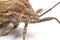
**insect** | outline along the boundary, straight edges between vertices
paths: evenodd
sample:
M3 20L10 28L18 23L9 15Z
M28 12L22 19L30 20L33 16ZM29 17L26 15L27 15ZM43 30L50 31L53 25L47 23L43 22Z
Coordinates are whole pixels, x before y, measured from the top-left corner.
M26 33L27 31L27 27L29 23L38 23L51 20L54 19L59 23L60 23L60 22L57 18L53 17L49 17L41 19L39 19L39 18L51 10L59 4L60 2L59 2L49 9L42 14L40 15L37 14L40 13L44 10L42 9L38 9L38 10L34 12L33 8L32 7L29 2L29 0L9 0L7 1L0 1L0 28L5 28L11 23L15 26L13 28L9 28L4 31L1 33L0 33L2 36L7 35L14 31L16 29L20 22L24 22L25 24L23 31L23 40L25 40Z

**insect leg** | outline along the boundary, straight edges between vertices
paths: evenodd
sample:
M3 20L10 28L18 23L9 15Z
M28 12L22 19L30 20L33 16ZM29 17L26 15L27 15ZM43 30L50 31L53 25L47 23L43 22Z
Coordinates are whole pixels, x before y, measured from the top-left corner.
M59 2L52 7L39 16L40 17L52 10L53 8L57 6L60 2Z
M46 18L41 19L37 22L42 22L49 21L55 19L59 24L60 22L57 18L53 17L48 17Z
M9 34L14 31L17 27L19 25L15 25L13 28L9 28L1 33L1 36L4 36Z
M27 27L28 23L26 21L25 24L23 31L23 40L25 40L26 33L27 31Z

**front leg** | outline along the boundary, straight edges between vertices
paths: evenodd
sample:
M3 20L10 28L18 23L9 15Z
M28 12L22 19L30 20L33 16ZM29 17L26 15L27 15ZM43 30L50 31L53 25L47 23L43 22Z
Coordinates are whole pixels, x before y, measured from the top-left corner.
M25 40L26 32L27 32L27 28L28 22L25 22L25 25L23 31L23 40Z
M55 19L59 24L60 22L57 18L53 17L46 17L48 18L39 19L41 20L37 21L37 23L42 22L49 21Z

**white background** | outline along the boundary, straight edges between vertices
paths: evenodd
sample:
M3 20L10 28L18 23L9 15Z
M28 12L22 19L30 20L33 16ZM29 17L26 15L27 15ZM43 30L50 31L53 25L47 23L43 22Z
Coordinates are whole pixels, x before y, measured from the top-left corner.
M45 22L34 24L29 24L28 27L27 35L26 40L60 40L60 25L56 20L53 20ZM58 0L30 0L30 2L32 6L35 11L40 8L42 8L46 10L47 10L57 3L58 2L60 1ZM20 23L20 24L14 33L11 34L7 36L0 36L0 40L22 40L22 32L24 24L25 23ZM60 21L60 4L57 6L52 10L46 14L42 17L40 18L49 17L55 17L59 19Z

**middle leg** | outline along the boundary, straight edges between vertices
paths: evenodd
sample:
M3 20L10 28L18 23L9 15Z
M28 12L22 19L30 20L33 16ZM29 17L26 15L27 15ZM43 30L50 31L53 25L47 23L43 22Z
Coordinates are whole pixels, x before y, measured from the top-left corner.
M25 40L27 29L28 22L25 22L25 25L23 31L23 40Z

